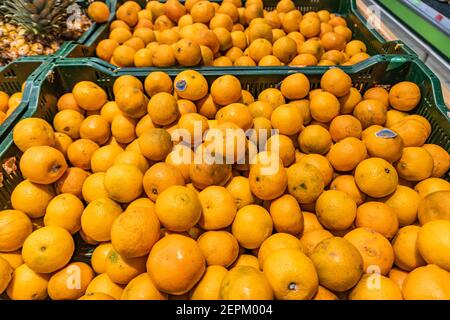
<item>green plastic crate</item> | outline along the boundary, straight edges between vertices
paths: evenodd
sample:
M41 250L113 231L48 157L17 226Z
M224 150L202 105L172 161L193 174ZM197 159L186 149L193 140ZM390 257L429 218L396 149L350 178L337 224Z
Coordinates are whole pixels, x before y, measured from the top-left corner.
M296 7L304 13L312 10L316 11L325 9L338 14L346 18L349 27L353 33L353 38L364 41L367 47L368 53L372 56L379 54L385 54L410 55L417 56L416 53L400 40L391 41L387 41L374 29L371 26L359 12L356 5L356 0L314 0L298 1L294 3L299 3ZM108 38L109 32L109 24L105 24L100 27L85 44L81 45L75 43L65 50L64 54L59 57L77 58L82 57L96 57L95 50L100 41ZM278 1L266 1L264 3L266 9L273 9ZM153 68L126 68L127 70L132 71L143 69L151 70ZM147 2L144 0L137 0L142 5ZM199 67L194 69L207 69L212 67ZM119 7L121 2L119 1L116 6ZM313 66L307 68L317 68Z
M29 101L34 79L40 73L39 68L47 59L44 57L24 57L16 60L5 66L0 69L0 91L4 91L10 95L21 91L21 87L24 82L26 82L21 103L19 105L5 120L0 126L0 143L4 140L14 124L19 120L24 113Z
M446 112L439 81L429 69L420 61L413 57L396 57L379 55L375 61L365 61L360 66L341 67L351 76L354 86L359 90L365 90L375 85L382 84L388 86L404 80L414 81L421 88L422 100L414 112L425 116L430 122L432 126L432 132L427 142L439 144L446 150L450 150L450 122ZM35 117L43 118L51 123L57 110L56 103L58 98L65 93L70 92L76 83L83 80L92 80L106 90L109 99L113 99L113 84L116 78L125 74L131 74L142 80L149 74L144 70L132 73L87 59L71 59L45 64L42 71L34 82L30 96L29 106L22 118ZM249 91L255 96L268 87L277 87L287 75L297 72L301 72L307 75L311 84L311 89L319 88L321 75L329 68L322 67L313 69L297 68L272 68L262 69L254 68L245 70L229 69L214 69L202 72L209 83L223 74L231 74L237 76L241 81L243 88ZM13 190L18 183L23 180L18 168L21 153L14 144L11 132L0 145L0 210L10 208L10 197ZM76 235L76 250L73 257L74 261L89 261L94 247L81 242L80 237ZM183 69L165 70L173 78ZM446 180L450 178L447 172Z

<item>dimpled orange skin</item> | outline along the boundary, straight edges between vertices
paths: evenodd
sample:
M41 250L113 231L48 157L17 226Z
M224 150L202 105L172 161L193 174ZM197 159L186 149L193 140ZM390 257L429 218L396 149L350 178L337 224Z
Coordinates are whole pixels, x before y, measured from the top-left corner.
M61 152L54 148L46 146L36 146L28 149L24 152L20 160L20 170L24 176L32 182L43 184L50 184L57 181L64 173L68 166Z
M155 244L151 251L147 261L147 270L158 289L163 292L175 295L181 295L189 291L201 278L205 270L206 266L205 259L198 245L193 239L177 234L172 234L163 238Z

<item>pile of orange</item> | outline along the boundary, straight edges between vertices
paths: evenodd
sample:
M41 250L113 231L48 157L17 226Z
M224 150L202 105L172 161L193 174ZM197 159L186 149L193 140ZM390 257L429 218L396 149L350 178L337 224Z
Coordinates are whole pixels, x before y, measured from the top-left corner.
M177 65L186 66L273 66L352 65L368 58L366 45L361 40L352 40L352 32L344 18L326 10L305 12L300 12L291 0L281 0L272 12L264 9L262 0L249 0L243 5L241 0L226 0L220 3L201 0L188 0L181 4L178 0L170 0L166 2L149 1L144 9L136 1L127 1L117 8L116 20L112 21L108 38L99 42L96 51L98 57L120 67L168 67Z
M3 91L0 91L0 126L4 121L19 105L22 99L23 92L25 83L23 83L22 87L21 92L17 92L12 94L11 96L7 93Z
M310 80L299 72L283 79L279 88L268 88L254 96L232 75L219 76L209 86L202 74L191 70L182 71L173 79L163 72L151 72L143 82L132 76L121 76L113 83L114 101L108 101L107 91L91 81L80 82L58 99L58 111L51 124L39 118L22 119L13 130L14 143L23 152L19 165L24 180L15 187L11 196L12 209L0 211L0 293L5 292L12 299L132 299L450 299L450 185L443 177L449 169L450 157L447 150L427 142L432 127L425 117L411 114L421 100L420 88L413 82L399 82L388 89L376 86L360 92L352 86L352 79L340 69L332 68L323 74L318 89L310 90ZM73 262L75 234L94 247L90 263ZM209 129L235 134L224 140L216 139ZM215 150L214 161L207 161L207 150ZM247 129L254 129L252 139L244 136ZM242 147L245 155L232 152Z

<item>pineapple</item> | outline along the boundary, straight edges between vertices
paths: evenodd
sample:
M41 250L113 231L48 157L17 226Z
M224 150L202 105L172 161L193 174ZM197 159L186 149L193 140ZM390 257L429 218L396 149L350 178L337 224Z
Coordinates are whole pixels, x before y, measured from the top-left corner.
M80 37L90 26L91 22L77 4L77 0L0 0L0 66L21 56L48 54L52 54L56 51L64 40L74 40Z

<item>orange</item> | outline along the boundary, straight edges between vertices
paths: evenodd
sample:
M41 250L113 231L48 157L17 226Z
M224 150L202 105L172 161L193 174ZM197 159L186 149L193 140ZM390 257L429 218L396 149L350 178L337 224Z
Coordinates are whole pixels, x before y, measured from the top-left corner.
M396 168L399 176L404 179L410 181L420 181L430 177L432 173L433 167L433 159L430 154L427 150L421 147L407 147L403 149L403 153L401 157L396 164Z
M446 220L434 220L424 224L419 232L417 239L417 247L424 260L430 264L434 264L448 271L450 270L450 221Z
M352 81L349 75L348 76L345 72L338 68L332 68L325 72L321 78L320 85L322 89L329 92L337 97L342 97L349 93L350 89L352 85Z
M67 152L67 156L70 162L73 166L88 170L91 169L91 159L94 153L99 149L99 145L91 140L87 139L78 139L73 142L68 148Z
M253 119L248 107L246 105L239 103L233 103L228 105L221 108L216 114L216 118L219 124L228 123L230 122L236 124L240 128L244 130L250 129L252 127Z
M446 300L450 299L450 273L442 269L435 265L431 264L426 266L418 268L409 273L404 282L402 292L405 300Z
M370 99L366 99L368 100L363 100L356 105L353 111L353 115L360 121L364 129L372 125L379 125L383 126L385 124L387 111L383 103L378 100Z
M340 105L338 100L331 94L327 92L320 92L314 96L311 100L310 106L311 116L316 120L324 123L329 122L339 114Z
M419 147L423 145L427 139L430 133L422 122L417 119L410 118L407 116L402 120L395 124L391 126L392 130L402 137L405 147Z
M289 101L289 105L293 105L293 106L297 107L302 115L303 120L303 124L306 125L310 123L311 121L310 107L310 103L309 100L305 99L300 99L302 100L294 100L290 102Z
M262 272L253 267L241 265L231 269L223 279L220 290L219 299L224 300L273 300L273 291L267 279Z
M237 211L235 200L232 193L222 186L209 186L200 192L198 195L202 209L202 213L198 224L205 230L216 230L228 227L232 223Z
M292 196L287 194L276 199L271 202L269 211L273 222L274 227L277 232L282 232L294 235L300 234L303 230L304 222L302 213L299 205L296 199Z
M109 252L112 248L112 244L109 242L104 242L102 243L101 243L96 247L92 253L90 263L94 271L98 274L105 273L106 271L106 260L108 256Z
M324 228L323 227L318 220L316 214L310 212L304 211L302 212L304 219L304 227L303 234L308 232L311 231L317 230L321 230Z
M339 300L339 298L333 293L327 289L319 285L318 288L318 289L312 300Z
M53 225L61 227L73 234L77 232L81 229L81 215L84 209L84 206L80 199L73 195L68 193L64 194L64 193L53 198L48 204L44 218L44 223L46 226Z
M350 57L359 53L365 53L367 50L367 48L363 41L357 40L353 40L349 42L348 42L345 47L345 53L350 56Z
M24 261L33 271L41 273L51 273L65 266L69 261L74 251L74 242L72 237L68 231L58 226L46 226L35 231L28 236L23 245L22 253Z
M127 203L139 197L143 190L142 186L143 174L137 167L127 164L115 164L106 171L104 178L104 185L109 197L113 200L123 203Z
M101 172L99 173L95 173L87 177L82 185L82 195L84 199L88 203L100 198L104 197L108 197L108 194L104 186L104 178L105 174Z
M194 155L194 163L191 164L189 170L189 175L191 180L193 184L196 188L203 189L211 185L224 185L228 181L231 176L231 165L224 163L218 163L214 161L210 164L207 162L211 161L211 157L204 146L197 149Z
M55 138L53 128L45 120L37 118L28 118L20 121L16 124L13 130L13 139L16 146L23 152L31 147L36 146L53 146L55 142Z
M172 143L170 134L164 129L160 128L151 128L142 133L138 140L141 153L148 159L156 161L165 159L166 156L171 152L173 144Z
M108 140L110 136L110 126L107 120L102 117L98 115L92 115L84 119L80 126L80 137L84 139L89 139L100 145L105 144Z
M201 278L205 270L205 259L198 244L192 239L181 235L173 234L165 237L158 241L151 250L147 263L147 270L156 286L160 291L176 295L180 295L189 291Z
M190 295L191 300L219 300L219 292L222 281L228 272L227 268L217 265L208 266L202 278L195 287L191 290Z
M444 176L444 175L448 170L450 166L450 156L448 152L444 149L438 145L434 144L425 144L424 143L423 148L429 152L433 159L434 164L432 173L431 177L436 177L438 178Z
M312 262L308 257L298 250L292 249L283 249L274 253L267 258L264 264L264 273L272 287L276 299L287 300L302 300L311 299L317 290L318 288L318 277ZM306 276L300 276L299 273Z
M299 26L302 19L302 15L300 11L298 10L292 10L288 12L284 14L285 15L279 18L281 18L282 26L285 32L287 33L297 31L299 31Z
M90 81L80 81L73 87L72 92L77 103L80 107L88 111L98 110L105 104L107 100L107 96L105 91L100 87L96 84Z
M269 212L261 206L255 205L249 205L240 209L237 213L232 225L232 233L238 241L241 246L248 249L254 249L260 247L263 241L271 235L273 227L273 224Z
M302 116L299 110L295 107L287 104L283 104L275 108L272 113L270 118L271 122L273 128L278 130L280 134L289 135L293 135L301 131L303 125L303 121Z
M42 184L50 184L56 182L64 173L67 168L67 164L62 153L56 149L48 146L34 146L26 150L21 157L19 166L23 176L32 182Z
M114 39L104 39L99 42L96 48L96 56L106 61L110 61L113 55L114 50L120 45L118 41ZM124 30L124 35L128 36L128 35ZM58 109L61 110L63 109Z
M126 26L117 24L116 25L111 31L109 35L109 39L114 41L118 44L122 44L132 37L132 34L127 24Z
M250 43L247 50L248 50L248 55L255 63L259 63L264 57L271 55L273 50L271 42L269 40L262 38L258 39L257 39Z
M249 175L250 188L253 194L263 200L271 200L276 198L283 194L286 188L288 181L288 177L285 168L284 168L280 158L275 154L277 153L272 154L269 152L264 152L258 154L254 164L251 164Z
M365 100L369 99L373 99L381 101L386 107L389 107L389 94L387 90L382 87L373 87L367 90L366 90L363 96L364 101ZM355 40L353 41L357 41L359 40Z
M309 125L302 130L298 137L299 146L302 152L307 153L312 153L323 154L327 153L330 148L332 144L331 136L329 132L324 128L319 125Z
M21 250L17 250L17 251L8 252L4 252L0 253L0 258L4 259L11 267L13 270L23 264L23 259L21 254ZM6 269L2 269L3 271Z
M245 177L239 176L234 177L227 183L226 188L234 198L237 210L247 205L253 204L255 200L250 187L249 179ZM202 201L202 195L200 195L200 201Z
M314 202L324 190L324 181L323 176L319 170L314 166L307 163L304 164L300 163L296 163L287 168L288 191L291 195L295 197L297 201L301 204L305 204Z
M219 265L225 267L230 266L236 259L238 255L239 251L239 245L235 237L230 233L226 231L207 231L200 236L197 240L198 245L205 259L208 266L213 265Z
M333 190L329 190L323 192L318 198L316 202L316 211L317 217L321 224L330 230L345 230L351 226L356 216L356 209L357 207L355 201L347 194L341 191Z
M141 207L135 206L137 207L128 207L127 210L116 219L112 225L111 230L111 241L116 251L124 258L134 258L143 256L149 253L153 245L158 241L160 225L154 209Z
M245 254L241 254L236 260L232 266L233 267L242 266L242 265L246 266L250 266L255 268L255 269L259 270L259 263L257 257L253 256L255 255Z
M48 295L53 300L74 300L83 296L89 284L94 277L94 272L88 264L81 262L74 262L68 264L68 265L51 276L48 283Z
M157 93L162 92L164 92L171 93L173 89L173 85L172 81L168 75L166 73L158 71L154 71L156 72L151 72L146 78L144 83L145 91L149 97L151 97Z
M383 202L395 210L396 213L401 226L413 224L416 221L419 204L421 200L420 196L417 192L410 188L405 186L399 185L394 193L383 199Z
M169 164L163 163L157 163L145 172L143 179L143 184L144 190L149 198L154 201L156 200L159 194L169 187L173 185L184 185L184 179L180 171L175 167Z
M403 270L410 271L418 267L425 265L426 263L419 251L417 241L418 235L421 231L421 227L412 225L401 228L398 232L392 243L394 251L395 257L395 264Z
M352 137L360 139L362 131L362 125L358 119L351 115L339 115L332 120L329 127L329 131L333 141L337 142L343 139L348 137Z
M152 97L148 103L148 112L151 118L152 122L159 125L167 125L175 121L179 115L178 110L176 99L172 95L165 92L161 92L156 94Z
M254 118L259 117L263 117L269 119L273 111L273 107L267 102L259 101L255 101L248 106L249 110L253 117Z
M402 293L400 289L396 283L392 280L386 277L375 274L368 274L363 276L356 286L352 290L349 295L349 300L403 300Z
M226 75L215 79L211 86L210 91L211 89L211 95L214 102L220 105L227 105L236 102L240 99L241 95L241 90L242 90L240 82L236 77L230 75ZM227 95L224 95L223 92L227 92Z
M149 274L145 272L137 276L130 281L124 289L120 300L167 300L167 295L160 292L156 287L154 283Z
M111 236L110 234L111 228L114 221L122 212L122 210L120 206L112 200L108 198L99 198L89 203L86 207L81 217L81 224L83 232L88 236L97 241L109 241Z
M203 75L196 71L192 70L186 70L179 73L174 80L175 91L179 97L189 100L194 101L198 100L202 98L207 94L208 90L208 85Z
M16 186L12 192L11 197L11 204L14 209L21 211L26 214L31 218L39 218L44 216L46 208L51 200L54 196L53 188L49 185L43 185L34 183L27 180L23 180Z
M113 119L111 125L111 132L114 139L119 143L129 143L136 138L135 130L136 124L136 120L128 117L122 114L117 114Z
M339 101L341 105L340 113L344 114L348 114L353 113L353 111L355 107L362 99L361 93L357 89L352 87L349 92L345 95L341 97L339 97Z
M68 148L73 141L69 136L63 133L56 132L55 135L55 143L54 147L61 152L62 152L65 157L67 157L67 152Z
M214 7L211 2L205 1L200 1L198 2L197 2L191 7L190 12L194 22L208 23L211 20L215 13Z
M394 210L383 202L370 201L365 203L361 205L357 208L355 224L358 227L363 227L370 228L380 233L387 238L390 239L397 233L399 223L397 216Z
M107 294L103 293L99 293L95 292L97 293L88 293L79 298L78 300L115 300L113 297Z
M348 137L339 141L331 147L327 155L327 158L336 171L350 171L352 170L367 157L367 151L364 142L356 138L352 137Z
M106 273L110 279L114 282L118 284L127 284L135 277L145 272L145 267L147 256L140 257L134 258L126 258L117 253L113 247L108 253L106 261Z
M309 256L317 245L319 243L323 240L329 238L333 237L332 233L326 230L322 229L317 229L311 231L305 232L304 231L301 237L300 240L302 244L305 249L305 253Z
M316 17L305 17L301 20L300 25L300 32L307 38L309 38L317 36L320 32L320 20Z
M13 272L14 270L7 260L0 256L0 293L3 293L12 279Z
M437 178L428 178L416 184L414 188L419 194L421 198L424 198L431 194L435 192L442 191L450 191L450 183L447 181L443 179Z
M23 244L27 237L31 234L32 230L32 225L30 220L27 215L20 211L16 210L4 210L0 212L0 224L3 226L0 230L0 252L11 252L21 248Z
M0 111L5 112L6 112L8 108L8 104L9 96L6 92L2 91L0 91Z
M128 204L127 209L136 208L143 208L154 209L155 205L153 201L152 202L149 198L143 197L135 200Z
M395 191L398 184L398 176L394 167L385 160L380 158L370 158L365 160L364 160L357 165L354 175L356 183L359 189L371 197L380 198L388 195Z
M82 187L86 179L89 175L89 173L82 169L74 167L69 167L65 172L61 178L55 183L55 188L58 193L69 193L73 194L79 198L83 197L82 196Z
M289 63L297 54L297 45L295 41L291 38L287 36L283 36L273 42L272 52L273 50L273 55L277 57L278 59L284 63ZM309 81L308 84L309 86Z
M317 65L318 62L316 57L313 55L309 53L304 53L296 56L289 64L289 66L312 66Z
M375 271L385 275L389 272L392 267L394 260L394 251L389 241L381 234L373 230L366 228L356 228L345 235L344 238L354 245L360 253L363 259L364 271L368 273L371 273ZM376 270L372 269L376 266Z
M123 149L115 145L107 145L102 147L101 147L95 151L92 155L91 160L91 168L92 172L104 172L110 168L114 164L115 160L119 154L123 153Z
M401 289L402 289L404 281L408 274L408 272L403 271L397 268L392 268L390 272L389 273L389 278L395 282L399 287Z
M389 109L391 110L388 110L386 120L385 126L388 128L390 128L398 123L406 117L408 116L408 114L404 112L398 111L393 109Z
M94 278L89 284L86 290L86 296L94 294L102 294L107 295L117 300L120 299L123 291L123 286L113 282L106 273L102 273Z
M282 105L286 103L285 99L280 90L279 90L275 88L267 88L259 93L258 98L257 100L265 102L268 102L274 109L277 107Z
M401 137L391 130L383 128L373 134L369 134L364 140L365 145L370 156L375 157L379 157L391 162L397 161L401 157L403 149L403 140Z
M157 199L155 209L156 209L156 213L162 225L169 230L174 231L186 231L195 225L200 219L202 208L199 198L196 192L184 186L179 186L175 185L168 188L161 193Z
M113 165L123 164L127 164L132 165L138 168L142 173L146 172L149 166L149 164L146 158L141 154L135 151L129 150L127 150L120 153L115 157Z
M358 187L356 184L354 177L350 175L341 175L337 177L331 182L330 189L331 190L337 190L342 191L346 193L351 197L353 198L357 205L359 205L363 203L366 197L366 195L360 191Z
M15 269L12 275L12 279L9 284L6 292L8 296L11 300L43 300L47 298L47 290L49 275L45 274L41 274L37 273L31 269L25 264L23 264Z
M304 250L303 246L299 239L292 235L285 233L276 233L267 238L261 245L258 251L258 256L259 268L263 271L266 260L272 255L280 250L285 249L291 249L298 250L303 252Z
M414 109L418 104L420 102L421 96L420 88L415 83L407 81L403 81L396 84L390 89L389 94L389 102L390 106L397 110L404 111L410 111Z
M346 291L356 285L360 278L363 272L363 260L359 252L354 245L347 240L339 237L331 237L320 242L314 249L310 257L314 264L319 278L319 283L323 286L333 291L341 292Z

